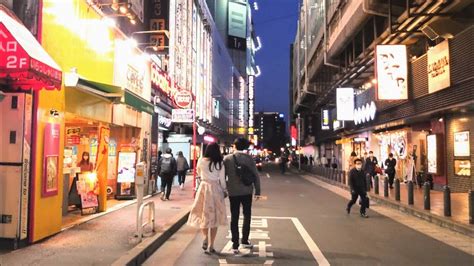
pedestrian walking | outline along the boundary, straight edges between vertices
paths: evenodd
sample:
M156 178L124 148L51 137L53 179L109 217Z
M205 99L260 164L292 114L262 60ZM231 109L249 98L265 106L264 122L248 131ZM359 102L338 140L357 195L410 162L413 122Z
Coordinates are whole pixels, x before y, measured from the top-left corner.
M198 160L196 170L200 179L200 185L197 191L195 199L191 209L187 224L200 229L204 238L202 247L205 252L215 253L214 244L217 233L218 227L227 225L227 217L224 199L228 196L225 177L225 167L218 143L212 143L207 146L203 157Z
M359 197L361 201L360 212L360 216L364 218L368 218L368 215L366 213L366 209L368 206L367 189L367 185L365 176L364 172L362 168L362 160L358 158L354 162L355 167L350 170L349 177L349 184L351 192L351 199L348 204L346 210L348 214L350 214L351 208L355 203Z
M260 180L255 163L251 156L243 152L249 148L249 141L244 138L237 138L234 143L234 154L228 155L224 158L224 162L227 179L227 186L229 195L231 214L231 220L232 250L234 254L239 254L239 223L240 207L242 204L243 212L243 217L242 238L240 242L241 247L249 249L253 248L253 246L249 241L252 202L254 192L255 194L255 199L259 200L261 191L260 186Z
M309 158L309 165L312 166L314 165L314 160L313 155L310 155Z
M181 189L184 189L184 185L186 177L186 173L189 169L190 168L187 160L183 155L183 151L179 151L177 157L176 162L177 160L177 165L178 181Z
M177 164L175 158L173 157L171 148L167 148L164 155L163 155L159 162L158 168L159 175L161 178L161 200L170 200L171 189L172 187L173 179L177 172Z
M396 172L395 168L397 162L393 155L393 153L390 153L388 159L386 159L385 164L386 167L385 172L388 175L389 179L389 183L391 190L393 187L393 185Z
M376 157L374 156L373 151L369 151L369 156L366 160L364 170L367 176L371 177L370 178L371 187L373 187L373 183L372 179L376 174L376 168L378 164L378 161Z

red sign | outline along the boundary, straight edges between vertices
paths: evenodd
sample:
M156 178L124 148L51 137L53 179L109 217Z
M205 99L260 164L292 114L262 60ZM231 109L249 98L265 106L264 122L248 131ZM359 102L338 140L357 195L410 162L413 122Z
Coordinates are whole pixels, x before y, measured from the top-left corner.
M298 136L297 131L297 129L295 125L291 125L290 134L291 132L291 138L296 139L297 139L297 134Z
M193 97L191 92L187 90L180 90L174 95L174 99L175 103L179 108L186 109L191 107L191 102L192 104Z
M26 28L0 9L0 78L8 78L19 79L13 86L28 89L32 88L39 89L44 88L51 89L61 89L61 71L55 67L53 61L46 53L41 46ZM24 48L25 43L28 47L28 51Z

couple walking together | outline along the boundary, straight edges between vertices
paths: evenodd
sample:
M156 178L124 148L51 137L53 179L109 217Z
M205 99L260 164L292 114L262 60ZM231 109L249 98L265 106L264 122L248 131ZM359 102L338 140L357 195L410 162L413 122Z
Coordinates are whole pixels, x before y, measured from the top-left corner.
M239 247L248 248L253 247L249 240L252 202L254 191L257 200L260 194L260 181L255 163L251 156L243 152L249 148L249 142L244 138L238 138L234 143L234 154L228 155L224 158L221 153L218 144L213 143L208 146L203 157L197 162L197 169L198 175L201 179L194 203L192 207L187 224L200 229L204 238L202 246L205 252L215 253L214 244L217 233L218 226L225 226L228 224L225 204L224 200L228 195L230 202L231 216L232 250L234 254L239 254ZM243 223L242 238L239 243L239 225L240 208L241 204L243 209Z

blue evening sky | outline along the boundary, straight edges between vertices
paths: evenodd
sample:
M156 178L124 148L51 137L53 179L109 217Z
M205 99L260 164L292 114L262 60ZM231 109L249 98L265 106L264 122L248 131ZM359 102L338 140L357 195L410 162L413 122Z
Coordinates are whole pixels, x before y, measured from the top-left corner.
M295 37L298 14L298 4L299 0L257 0L259 6L259 10L254 12L254 19L255 29L263 44L263 48L257 52L256 58L257 62L261 69L262 75L256 79L256 111L281 112L285 114L285 119L288 123L289 95L289 46L293 42Z

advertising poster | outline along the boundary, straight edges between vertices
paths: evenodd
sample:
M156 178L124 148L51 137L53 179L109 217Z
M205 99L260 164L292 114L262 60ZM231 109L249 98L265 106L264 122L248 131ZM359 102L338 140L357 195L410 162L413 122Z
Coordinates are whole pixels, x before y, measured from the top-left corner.
M454 133L454 156L459 157L465 157L470 156L470 148L469 131L464 131L462 132L458 132Z
M428 76L428 83L429 93L433 93L448 87L450 86L450 66L449 43L447 39L427 51L427 56L428 64L427 68Z
M136 157L137 157L135 152L119 152L118 161L118 167L117 182L122 183L133 183L135 180L135 171Z
M57 195L58 191L59 167L59 154L60 132L60 124L54 123L48 123L45 125L44 142L44 150L43 157L44 155L43 173L42 196L47 197Z
M437 136L435 135L428 135L427 138L428 166L428 172L434 174L438 173L437 156Z
M175 123L192 123L194 120L194 110L192 109L172 109L172 122Z
M377 83L377 96L379 100L399 100L408 99L407 62L407 53L405 45L377 45L375 63Z
M342 121L352 121L354 118L354 108L355 110L354 101L354 89L352 88L337 88L336 95L337 101L336 99L337 105L337 120Z

